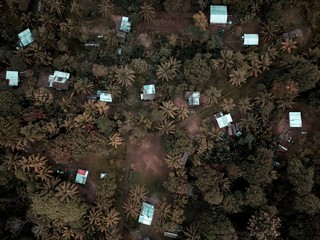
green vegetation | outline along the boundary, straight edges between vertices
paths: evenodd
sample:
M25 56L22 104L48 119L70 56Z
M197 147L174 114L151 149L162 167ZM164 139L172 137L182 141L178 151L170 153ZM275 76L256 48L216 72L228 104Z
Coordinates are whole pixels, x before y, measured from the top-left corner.
M319 238L320 205L319 128L318 120L320 101L320 42L319 19L320 3L316 0L254 0L214 1L215 5L227 5L231 24L210 25L208 18L211 0L146 0L121 1L105 0L92 1L40 0L8 0L0 3L0 165L0 239L132 240L149 238L155 240L165 239L164 232L178 233L178 239L194 240L250 239L265 240L278 239L307 240ZM150 227L137 223L143 201L152 204L156 210ZM48 78L55 71L70 72L67 90L60 90L62 82L56 87L49 87ZM140 99L143 84L156 84L155 100L145 101ZM303 128L289 129L288 115L290 111L302 113ZM220 112L230 113L233 119L231 127L219 128L214 115ZM31 30L34 41L28 46L18 47L18 34L27 28ZM244 46L241 37L245 33L259 33L259 46ZM5 78L6 70L19 71L19 86L11 87ZM89 170L86 185L74 183L77 169ZM189 106L187 97L193 92L200 92L200 105ZM121 16L127 16L132 25L130 31L120 31ZM303 36L295 35L285 39L282 34L297 30L301 30ZM113 102L102 101L109 93ZM99 173L107 173L102 179Z

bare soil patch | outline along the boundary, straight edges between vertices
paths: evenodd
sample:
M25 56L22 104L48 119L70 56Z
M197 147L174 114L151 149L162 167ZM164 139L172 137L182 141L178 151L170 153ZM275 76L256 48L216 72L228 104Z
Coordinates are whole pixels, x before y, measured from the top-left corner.
M176 98L175 96L174 103L175 105L179 106L183 106L188 107L188 105L186 101L183 97L184 96L177 96Z
M163 178L167 177L168 169L164 162L165 152L162 143L162 138L154 134L149 134L145 136L141 146L137 147L136 145L130 144L127 145L127 151L128 163L133 164L136 171L142 172L146 174Z
M136 27L137 34L138 33L142 33L152 31L158 31L162 33L177 33L191 25L192 25L192 13L188 13L182 14L174 18L172 18L165 12L158 12L152 21L148 22L140 22Z

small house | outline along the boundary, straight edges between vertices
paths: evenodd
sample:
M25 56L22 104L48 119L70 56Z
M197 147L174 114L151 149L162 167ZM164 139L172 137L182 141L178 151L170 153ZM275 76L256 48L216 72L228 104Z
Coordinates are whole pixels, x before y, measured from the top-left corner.
M107 93L104 91L98 90L97 92L98 100L104 102L112 102L112 94L108 93Z
M6 71L6 75L5 79L9 81L9 86L18 86L19 82L19 72L17 71Z
M31 32L29 28L27 29L22 32L18 34L19 40L19 46L24 47L30 44L34 41L34 39Z
M140 94L141 100L151 100L155 99L156 95L156 93L155 84L150 84L148 85L143 85L142 89L142 93Z
M229 124L228 129L228 134L229 136L233 136L234 135L238 137L242 135L240 125L240 123L231 123L233 124Z
M153 205L143 202L140 215L139 214L138 222L147 225L151 225L154 213L155 210Z
M217 5L211 5L210 8L210 24L227 24L228 13L227 12L227 6Z
M89 172L86 170L78 169L75 180L76 183L83 184L83 186L86 182L88 175Z
M244 39L244 43L242 43L246 46L257 46L259 43L259 35L257 34L244 34L244 36L242 38Z
M116 28L116 35L117 39L121 42L124 42L126 37L126 34L130 32L131 30L131 21L129 21L129 18L124 16L121 16L121 21L119 20L120 16L116 17L115 16Z
M101 173L100 174L100 179L103 179L107 177L107 173L103 172Z
M218 124L219 128L223 128L229 126L232 121L233 121L231 116L230 113L229 113L225 115L224 116L222 112L219 113L214 115L215 118Z
M200 104L200 93L198 92L186 92L185 94L185 98L188 102L189 106L199 106Z
M294 30L289 32L283 33L282 37L283 37L284 40L288 40L297 38L302 37L303 37L303 34L301 30L300 29L296 29Z
M69 81L68 81L70 77L70 73L63 72L59 71L54 71L54 73L53 75L49 75L48 81L49 85L49 87L55 88L57 90L68 90L69 86Z
M289 112L289 124L291 128L295 128L302 127L302 123L301 112Z

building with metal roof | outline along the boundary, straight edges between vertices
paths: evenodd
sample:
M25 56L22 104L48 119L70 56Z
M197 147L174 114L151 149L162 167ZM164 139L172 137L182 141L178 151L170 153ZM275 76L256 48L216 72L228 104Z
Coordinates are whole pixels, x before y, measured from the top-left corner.
M128 17L126 17L122 16L121 21L120 27L120 31L122 31L126 33L129 33L131 30L131 22L130 22Z
M155 99L156 95L156 93L155 84L149 84L147 85L143 85L142 89L142 93L140 95L141 100L151 100Z
M19 45L22 47L26 46L30 44L34 41L34 39L31 32L29 28L27 29L22 32L18 34L18 36L20 40Z
M227 22L228 15L227 10L227 6L219 5L211 5L210 8L210 24L226 24Z
M6 71L6 75L5 79L9 81L9 86L18 86L19 82L19 72L17 71Z
M154 213L154 209L155 210L153 205L143 202L140 214L138 220L138 222L146 225L151 225Z
M295 128L302 127L302 123L301 112L289 112L289 123L290 127Z
M89 172L86 170L78 169L77 174L75 180L76 183L83 184L83 186L86 182L88 175Z
M97 93L99 100L99 101L106 102L112 102L112 94L108 93L107 93L104 91L98 90Z
M249 45L258 45L259 43L259 35L257 34L244 34L244 36L242 37L244 41L244 43L243 44L248 46Z
M58 71L54 71L54 73L53 75L49 75L48 81L49 85L49 87L55 88L57 90L68 90L69 84L70 73Z
M189 102L187 103L191 106L199 106L200 104L200 93L198 92L186 92L185 95L185 99Z
M225 115L224 116L222 112L219 113L214 115L215 118L218 124L219 128L223 128L229 126L232 121L233 121L231 116L230 113L229 113Z

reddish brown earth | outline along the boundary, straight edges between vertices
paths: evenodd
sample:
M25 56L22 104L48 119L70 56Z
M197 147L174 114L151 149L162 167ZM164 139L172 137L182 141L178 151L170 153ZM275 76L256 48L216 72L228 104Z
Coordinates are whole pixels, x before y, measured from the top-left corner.
M137 25L136 28L137 33L140 33L152 31L158 31L162 33L178 33L182 30L193 24L192 21L192 13L177 16L174 18L169 17L168 13L162 12L158 12L152 21L148 22L142 22Z
M145 173L145 174L159 177L164 178L166 177L168 170L164 162L165 152L162 143L162 138L154 134L149 134L145 136L145 137L141 145L137 147L136 145L130 144L127 145L127 160L129 164L134 164L134 169L137 171Z

